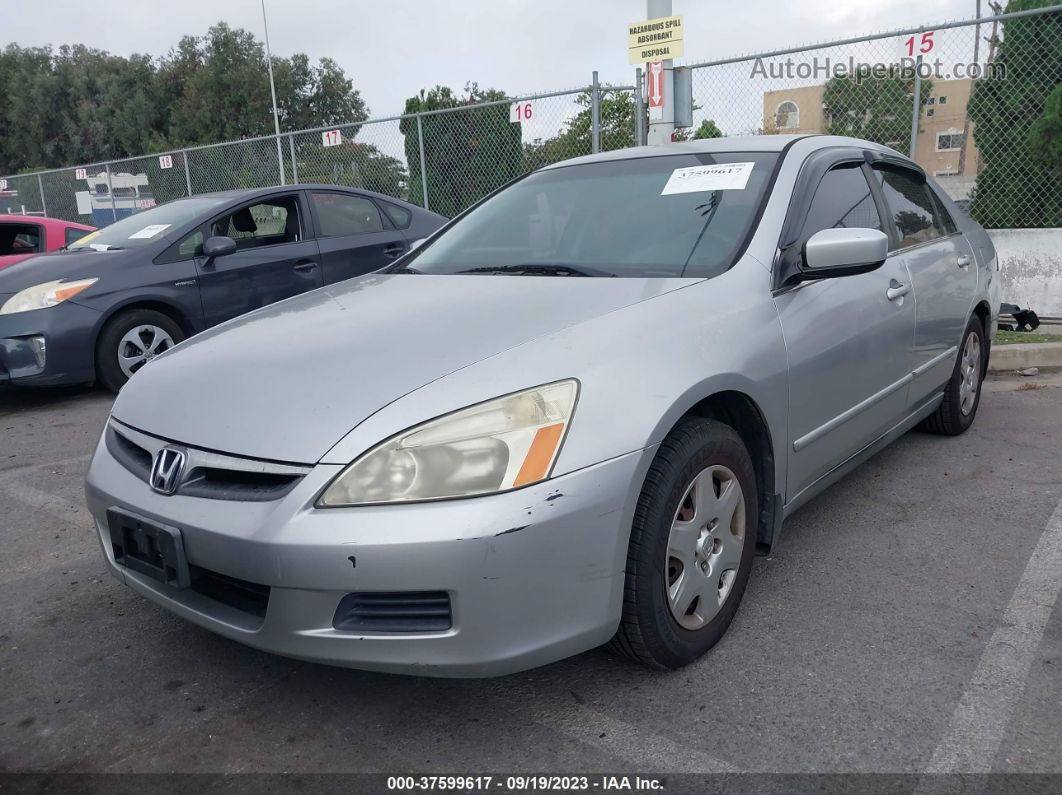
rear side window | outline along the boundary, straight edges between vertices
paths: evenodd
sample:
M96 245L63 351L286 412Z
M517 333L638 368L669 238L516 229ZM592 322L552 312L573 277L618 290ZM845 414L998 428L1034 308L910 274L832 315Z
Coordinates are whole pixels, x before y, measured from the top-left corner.
M384 227L382 218L378 209L372 201L363 197L346 194L326 192L313 192L311 196L318 220L320 235L325 237L364 234L383 231Z
M835 228L867 228L883 231L883 226L867 180L859 164L855 163L834 167L824 175L817 188L803 226L801 237L806 239L820 230Z
M904 248L932 241L946 235L945 226L937 205L926 183L913 173L903 169L880 169L875 172L882 188L892 221L897 231L899 242L894 248Z
M0 224L0 255L12 255L38 253L43 250L43 238L40 227L35 224L17 224Z
M396 228L401 229L405 229L410 225L412 217L412 213L406 209L386 202L382 202L385 211Z
M88 234L90 230L80 229L72 227L67 227L65 230L65 238L64 243L67 247Z

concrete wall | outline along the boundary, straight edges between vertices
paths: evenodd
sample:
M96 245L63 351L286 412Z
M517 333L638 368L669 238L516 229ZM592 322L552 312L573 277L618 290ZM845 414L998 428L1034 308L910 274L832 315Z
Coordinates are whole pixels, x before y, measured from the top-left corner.
M1062 317L1062 228L1012 229L987 230L997 251L1001 278L1002 300L1033 310L1040 316Z

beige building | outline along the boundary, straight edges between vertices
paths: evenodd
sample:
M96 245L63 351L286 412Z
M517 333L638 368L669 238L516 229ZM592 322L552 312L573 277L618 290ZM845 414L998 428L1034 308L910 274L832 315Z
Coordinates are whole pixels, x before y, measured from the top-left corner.
M932 94L923 107L916 148L915 161L934 177L957 202L968 198L979 169L979 156L972 139L972 123L964 142L964 126L966 122L966 111L972 88L972 80L932 80ZM765 92L763 99L763 130L769 133L825 133L828 123L822 104L824 84ZM907 139L902 142L888 142L906 150ZM873 83L867 83L869 91Z

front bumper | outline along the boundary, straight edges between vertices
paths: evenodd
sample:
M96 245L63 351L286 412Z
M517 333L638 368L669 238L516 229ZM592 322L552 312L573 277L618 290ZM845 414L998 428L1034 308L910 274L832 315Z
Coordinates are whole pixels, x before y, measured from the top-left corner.
M319 465L286 496L274 502L240 502L158 494L115 459L101 439L86 479L86 494L108 565L125 583L170 611L224 636L264 650L306 660L371 670L439 676L489 676L510 673L551 662L602 644L612 636L620 620L628 534L649 451L639 451L530 487L500 495L419 504L315 510L313 500L341 467ZM168 586L116 563L106 520L111 507L181 529L188 564L269 588L262 616L252 616L193 590ZM341 599L351 592L427 592L447 592L452 608L452 627L443 631L409 633L341 631L332 626Z
M50 386L88 382L95 379L94 355L95 333L101 317L99 311L68 301L49 308L0 316L0 382L26 386ZM32 343L34 337L44 338L46 352L44 366L40 365ZM10 296L0 296L1 305Z

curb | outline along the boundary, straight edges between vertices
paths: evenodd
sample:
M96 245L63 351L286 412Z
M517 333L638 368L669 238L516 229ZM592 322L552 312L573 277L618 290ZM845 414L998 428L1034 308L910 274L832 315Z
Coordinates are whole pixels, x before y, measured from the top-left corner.
M1062 367L1062 342L1051 342L1047 343L1020 343L992 346L988 370L992 372L1004 372L1018 370L1030 367Z

